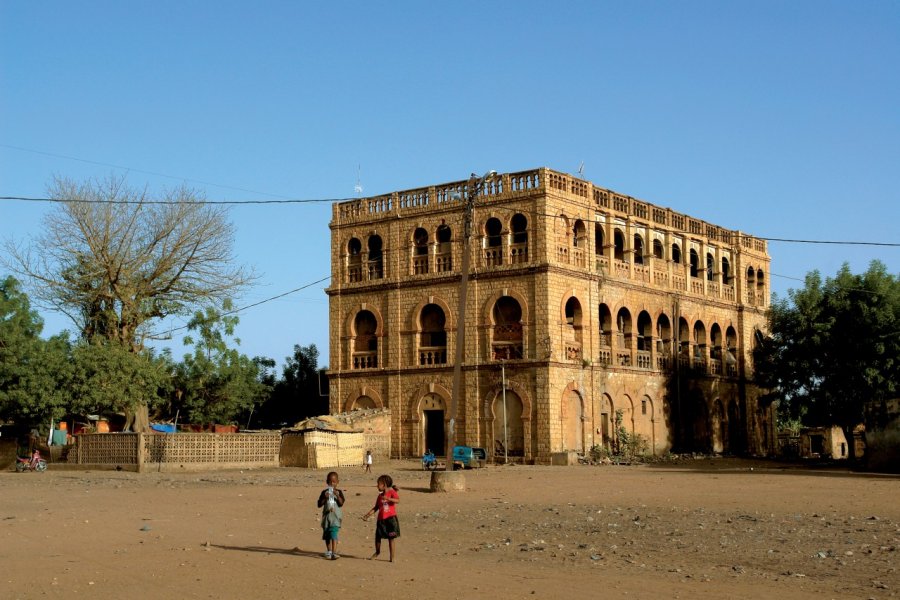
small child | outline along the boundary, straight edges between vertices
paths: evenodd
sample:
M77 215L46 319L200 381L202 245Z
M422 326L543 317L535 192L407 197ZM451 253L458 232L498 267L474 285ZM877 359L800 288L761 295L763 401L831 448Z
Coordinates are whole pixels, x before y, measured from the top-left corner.
M338 542L338 535L342 520L342 509L345 499L342 490L336 488L339 482L338 474L332 471L327 474L326 481L328 487L322 491L318 500L317 506L323 509L321 524L323 531L323 537L326 547L325 559L337 560L339 556L336 551Z
M372 458L371 450L367 450L366 453L364 462L365 464L365 468L364 473L370 473L373 461L373 456Z
M363 516L363 520L367 520L372 514L377 513L377 520L375 542L375 552L369 559L374 559L380 555L381 545L381 539L387 538L389 546L389 556L390 562L394 562L395 554L395 539L400 536L399 522L397 517L396 506L399 502L398 489L393 483L392 478L388 475L381 475L377 481L377 486L380 493L373 508Z

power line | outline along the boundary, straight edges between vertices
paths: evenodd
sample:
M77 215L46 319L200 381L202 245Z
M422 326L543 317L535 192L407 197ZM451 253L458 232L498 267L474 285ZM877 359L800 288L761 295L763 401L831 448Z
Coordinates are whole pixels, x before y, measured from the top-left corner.
M302 199L298 198L277 200L206 200L189 202L177 200L131 200L66 198L29 197L17 196L0 196L0 200L15 201L59 203L145 205L168 205L191 204L226 205L302 204L331 203L358 200L353 198L320 198ZM900 247L900 243L859 241L798 239L768 237L748 234L752 238L765 241L788 243L843 245L873 246L884 247ZM551 218L561 218L565 215L544 213L519 207L490 206L494 209L528 214L532 216L541 216ZM688 231L681 229L672 229L672 231L685 235L691 235Z
M203 200L191 201L169 200L150 200L144 199L138 200L102 199L65 198L28 197L14 196L0 196L0 200L55 203L64 204L68 203L87 204L111 204L134 205L169 205L192 204L225 205L240 205L245 204L249 205L264 204L294 204L327 203L341 202L349 199L347 198L299 199L265 200Z
M288 291L264 299L250 304L221 313L222 317L238 313L243 311L284 297L295 293L329 280L331 276L330 275L320 279ZM170 334L176 331L187 329L190 325L181 326L169 329L166 333ZM164 334L158 333L152 333L147 336L155 339L160 337Z
M204 185L256 194L278 198L286 199L287 197L281 195L211 182L161 173L98 161L59 154L0 143L1 147L47 156L113 168L182 181L187 181Z

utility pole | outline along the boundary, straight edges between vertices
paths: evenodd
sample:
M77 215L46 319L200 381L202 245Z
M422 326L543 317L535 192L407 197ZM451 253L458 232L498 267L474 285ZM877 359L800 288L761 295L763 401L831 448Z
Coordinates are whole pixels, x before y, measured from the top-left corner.
M483 189L485 181L495 176L497 171L490 171L483 176L479 177L473 173L467 183L464 210L464 223L462 243L462 255L461 276L457 317L457 333L456 340L449 425L447 439L445 470L451 471L453 467L452 451L456 443L456 421L459 398L461 393L461 368L464 357L467 287L470 270L470 249L469 244L472 226L474 208L476 199Z

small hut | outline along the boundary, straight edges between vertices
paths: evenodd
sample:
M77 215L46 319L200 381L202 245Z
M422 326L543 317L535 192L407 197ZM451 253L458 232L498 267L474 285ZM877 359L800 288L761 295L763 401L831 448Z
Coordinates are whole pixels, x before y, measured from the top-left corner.
M280 466L319 469L341 467L362 466L365 450L365 440L363 431L352 427L328 415L305 419L283 432L280 456Z

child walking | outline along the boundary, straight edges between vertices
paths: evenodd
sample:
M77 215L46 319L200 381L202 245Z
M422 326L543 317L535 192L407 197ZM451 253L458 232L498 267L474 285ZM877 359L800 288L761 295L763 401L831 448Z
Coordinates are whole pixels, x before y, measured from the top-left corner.
M377 520L375 542L375 552L369 559L374 559L380 555L381 545L381 540L385 538L388 540L390 562L394 562L395 554L395 539L400 536L399 522L397 516L396 506L399 502L398 488L393 485L392 478L388 475L381 475L377 481L379 493L373 508L363 516L363 520L367 520L372 514L377 513Z
M324 555L326 559L336 560L340 557L337 553L338 535L342 520L342 509L345 499L342 490L337 489L339 478L337 473L332 471L326 477L327 488L322 491L319 497L317 506L323 509L321 524L323 531L323 539L327 548Z
M364 460L365 468L364 473L370 473L373 461L371 450L367 450Z

